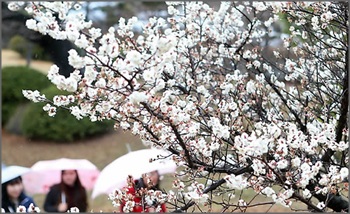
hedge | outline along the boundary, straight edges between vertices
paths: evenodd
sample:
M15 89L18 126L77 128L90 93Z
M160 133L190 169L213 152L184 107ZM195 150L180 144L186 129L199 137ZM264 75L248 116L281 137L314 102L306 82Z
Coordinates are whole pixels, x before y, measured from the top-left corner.
M42 90L53 84L47 79L46 75L37 70L24 66L11 66L9 67L4 67L2 70L2 125L6 124L15 111L19 104L26 103L30 101L24 97L22 93L22 89L37 90Z
M113 130L114 121L92 122L87 118L77 120L74 116L70 114L69 110L61 108L57 109L57 113L54 117L50 117L43 109L43 106L47 103L31 103L24 115L22 123L22 129L24 136L33 139L47 140L51 141L60 142L70 142L85 138L102 134L107 132ZM52 86L42 91L43 95L44 93L48 99L52 99L54 95L68 95L68 93L61 91L54 86Z

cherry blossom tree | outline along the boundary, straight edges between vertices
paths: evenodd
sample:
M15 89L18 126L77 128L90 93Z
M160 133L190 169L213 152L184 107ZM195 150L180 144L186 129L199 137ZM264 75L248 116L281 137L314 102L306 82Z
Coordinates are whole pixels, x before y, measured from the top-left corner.
M118 25L104 32L93 26L91 21L86 21L84 13L79 13L80 5L72 2L33 2L25 7L26 11L34 17L26 22L28 28L51 36L56 40L71 40L85 55L78 54L74 49L69 51L69 62L76 70L67 78L59 74L59 68L53 64L47 76L59 89L71 92L69 96L56 95L51 101L38 91L23 90L24 96L35 102L48 102L44 109L49 115L54 116L59 107L70 111L78 120L86 116L92 121L115 120L115 127L127 130L140 137L145 145L170 151L173 159L180 165L173 182L173 188L165 193L150 192L146 194L146 201L166 202L169 208L177 212L185 211L222 212L245 211L251 207L266 205L282 205L296 211L304 210L321 212L332 211L343 212L348 211L348 165L349 161L348 132L348 31L348 2L222 2L217 10L202 2L168 2L168 18L153 17L145 24L141 35L136 36L132 30L137 21L136 16L128 20L121 18ZM287 33L277 37L281 45L272 45L272 35L281 24L288 26ZM109 196L115 206L123 199L128 200L124 190L117 190ZM8 8L15 10L21 8L21 3L11 3ZM128 212L134 204L130 202L123 208ZM249 197L243 197L245 192L250 192Z

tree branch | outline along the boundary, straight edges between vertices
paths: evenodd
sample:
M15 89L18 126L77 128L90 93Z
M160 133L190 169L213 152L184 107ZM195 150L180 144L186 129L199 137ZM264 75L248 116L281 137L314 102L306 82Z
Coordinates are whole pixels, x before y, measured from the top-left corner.
M221 178L221 179L211 185L204 190L203 193L207 193L212 191L214 190L226 182L227 181L223 178ZM237 175L239 175L247 172L251 172L253 169L252 170L251 166L246 166L248 167L243 167L236 169L232 171L232 174ZM186 210L195 204L195 203L196 202L192 201L190 202L184 206L173 211L174 212L181 212Z
M341 104L340 111L340 115L336 129L336 141L338 144L341 140L343 135L342 133L347 124L348 111L349 105L348 95L349 85L348 87L349 81L349 75L348 71L349 67L349 50L347 50L346 55L346 70L345 68L346 73L343 81L343 85L344 89L343 88L343 93L340 104ZM330 159L334 153L331 149L327 149L326 153L322 156L321 160L324 162L329 162Z

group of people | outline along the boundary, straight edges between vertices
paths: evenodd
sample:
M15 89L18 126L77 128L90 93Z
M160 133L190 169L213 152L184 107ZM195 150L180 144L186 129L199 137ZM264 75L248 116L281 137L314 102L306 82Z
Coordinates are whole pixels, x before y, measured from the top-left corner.
M43 207L44 211L49 212L67 212L70 208L77 207L80 212L86 212L88 207L87 196L86 190L81 184L77 170L61 170L61 182L52 186L46 196ZM6 212L15 212L19 206L24 206L27 210L31 204L37 206L32 197L25 194L24 187L21 176L18 176L8 181L2 183L2 209ZM134 193L141 188L152 189L159 189L159 172L155 171L149 173L150 182L146 182L144 176L135 181L135 185L127 187L129 193L133 194L134 200L137 204L140 204L141 198ZM143 207L139 205L134 208L133 212L151 212L155 210L150 207ZM166 212L165 204L161 204L161 208L162 212ZM120 212L123 212L123 203L120 208Z
M52 186L50 190L46 196L43 207L46 212L66 212L72 207L76 207L82 212L86 212L88 204L87 201L87 196L85 188L81 184L78 174L76 170L61 170L61 182ZM19 206L24 206L27 210L31 204L37 206L32 197L29 196L24 193L24 187L21 176L19 176L3 183L2 184L2 207L5 212L15 212Z

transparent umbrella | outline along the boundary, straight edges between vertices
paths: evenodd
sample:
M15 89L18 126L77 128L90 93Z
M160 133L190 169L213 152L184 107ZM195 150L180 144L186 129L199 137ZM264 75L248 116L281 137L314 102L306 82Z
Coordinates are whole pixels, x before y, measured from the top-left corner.
M2 166L1 178L2 184L3 184L17 177L22 176L30 171L30 168L20 166L16 166L14 165L12 166Z
M170 155L167 151L156 149L144 149L130 152L118 158L104 168L101 172L94 186L93 191L91 197L94 198L102 194L108 194L112 192L117 188L121 188L126 186L126 182L128 175L132 175L136 179L142 176L142 174L150 172L158 169L159 174L161 175L169 173L174 173L177 167L176 163L168 156ZM152 158L157 158L157 156L168 157L164 159L160 159L156 161L150 162L149 160Z

